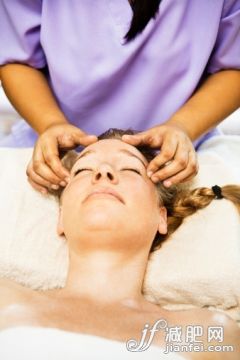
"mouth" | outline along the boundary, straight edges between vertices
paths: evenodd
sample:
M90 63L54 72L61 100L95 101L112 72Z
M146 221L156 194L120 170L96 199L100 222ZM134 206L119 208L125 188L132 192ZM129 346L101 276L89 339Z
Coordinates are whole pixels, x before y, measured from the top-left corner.
M89 198L93 196L104 196L114 198L118 200L119 201L124 204L124 200L123 199L115 190L111 189L97 189L95 190L94 190L89 194L87 196L84 201L85 201Z

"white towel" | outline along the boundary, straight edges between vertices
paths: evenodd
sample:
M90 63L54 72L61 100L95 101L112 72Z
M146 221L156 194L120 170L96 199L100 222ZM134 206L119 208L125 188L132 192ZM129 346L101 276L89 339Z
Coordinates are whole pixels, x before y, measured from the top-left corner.
M182 356L173 353L163 354L164 350L159 347L151 345L146 351L140 352L131 352L127 350L125 343L107 339L100 337L70 332L53 328L34 327L26 326L10 328L0 331L0 359L3 360L88 360L97 360L101 359L110 360L150 360L184 360Z

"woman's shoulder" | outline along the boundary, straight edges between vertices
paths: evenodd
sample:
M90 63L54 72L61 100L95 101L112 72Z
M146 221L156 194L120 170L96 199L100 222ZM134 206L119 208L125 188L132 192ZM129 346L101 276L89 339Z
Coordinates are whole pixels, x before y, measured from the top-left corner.
M13 280L5 278L0 278L0 310L7 306L17 302L20 301L26 300L31 297L30 296L31 290L27 288L19 283L18 283Z
M240 358L240 347L239 343L240 335L240 328L236 321L224 312L216 310L200 309L195 309L191 311L190 317L188 319L189 322L191 318L194 326L194 324L202 326L205 335L203 338L203 344L206 349L210 349L206 353L211 355L213 359L230 359L234 360Z
M213 311L205 310L203 315L205 322L205 327L208 331L208 337L205 342L205 347L209 348L214 349L214 354L216 357L216 359L223 359L236 360L240 359L240 341L239 343L240 335L240 328L236 321L226 314L220 311Z
M193 308L193 309L173 311L166 310L168 314L174 314L170 317L174 320L178 319L185 324L189 323L190 326L191 322L193 324L201 324L204 326L222 326L227 328L232 327L233 327L240 330L239 326L238 326L236 321L234 320L228 315L226 313L219 310L209 310L205 308Z
M35 299L33 290L22 285L10 279L4 278L0 278L0 331L10 326L14 326L17 324L21 324L29 318L31 317L32 305Z
M194 308L194 309L175 311L166 311L164 315L163 315L162 311L159 312L166 321L167 325L165 331L165 339L171 343L174 337L177 338L177 333L179 336L179 341L176 345L182 344L188 348L191 342L196 341L196 345L200 345L205 349L203 353L201 350L185 352L181 353L186 359L201 360L207 359L216 360L226 359L233 360L240 358L240 347L239 343L240 335L240 328L236 321L221 311L216 311L200 308ZM225 347L220 351L220 347Z
M206 313L206 321L210 321L210 326L212 326L212 324L220 329L222 328L223 330L223 343L232 342L230 341L237 343L235 344L239 344L240 334L240 325L232 318L228 315L222 312L218 311L210 311L206 310L209 314ZM240 356L240 347L238 347L239 354Z
M193 312L193 317L197 320L195 321L200 321L200 320L205 324L203 325L210 327L210 326L214 326L223 327L226 331L230 330L233 331L235 330L239 335L240 333L240 328L235 320L228 315L226 313L219 310L198 309L194 309Z

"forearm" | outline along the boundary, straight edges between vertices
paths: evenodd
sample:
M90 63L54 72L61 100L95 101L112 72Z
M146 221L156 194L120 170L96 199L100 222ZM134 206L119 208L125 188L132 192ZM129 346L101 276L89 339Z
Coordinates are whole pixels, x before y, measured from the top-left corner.
M0 67L0 76L5 93L14 107L18 112L31 126L39 135L46 130L51 125L57 123L68 123L68 122L58 105L45 77L41 71L25 65L19 64L8 64Z
M224 119L240 106L240 70L225 70L209 76L188 101L165 123L168 124L178 125L184 129L188 134L191 140L193 141L219 124Z

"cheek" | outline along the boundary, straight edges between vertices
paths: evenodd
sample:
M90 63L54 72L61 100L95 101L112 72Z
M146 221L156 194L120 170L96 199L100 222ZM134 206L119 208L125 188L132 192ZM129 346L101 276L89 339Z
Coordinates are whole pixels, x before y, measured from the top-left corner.
M146 188L141 188L141 191L139 191L135 188L133 192L132 191L131 205L129 204L130 209L126 215L129 223L129 227L134 227L135 234L141 234L142 237L146 239L146 238L153 239L155 235L158 230L159 220L159 210L157 198L156 193L153 192Z
M146 216L153 214L156 211L158 211L158 198L153 184L153 187L147 186L142 186L142 184L137 184L136 182L133 186L128 189L129 196L130 194L129 200L131 199L132 206L135 208L138 213L142 213Z
M128 194L131 194L133 198L137 199L137 202L142 201L145 203L151 202L155 201L156 197L156 190L155 186L149 178L142 177L140 178L132 179L128 182L126 182L125 186L124 186Z
M81 181L81 183L78 181L74 181L74 182L70 184L65 188L64 193L62 199L62 205L64 208L68 208L68 210L74 207L74 206L78 201L80 202L83 200L86 193L86 187Z

